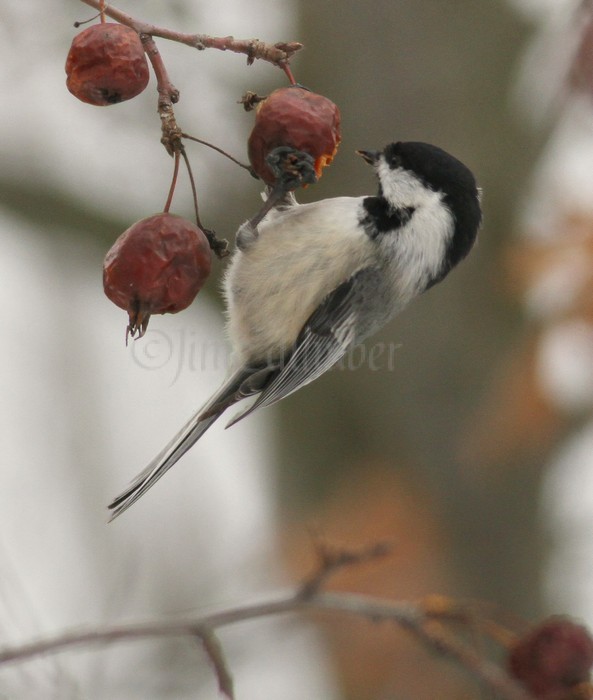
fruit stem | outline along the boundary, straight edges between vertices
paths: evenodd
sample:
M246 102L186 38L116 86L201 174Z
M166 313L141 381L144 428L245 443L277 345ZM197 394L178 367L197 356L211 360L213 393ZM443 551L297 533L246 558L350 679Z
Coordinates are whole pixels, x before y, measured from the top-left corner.
M180 162L179 151L176 151L174 155L174 170L171 184L166 202L163 210L165 213L169 213L170 208L177 182L178 175Z
M279 65L282 69L288 78L291 85L297 85L296 79L295 79L290 67L289 63L287 61L285 62L279 63Z
M249 222L251 229L255 230L259 224L271 210L289 198L296 187L314 183L317 181L312 157L306 153L290 147L276 147L267 157L267 162L275 176L276 180L273 186L267 188L267 198L261 208Z
M191 140L206 146L216 151L224 156L242 168L248 171L251 175L257 179L260 179L253 170L251 166L243 163L222 149L206 141L190 135L186 133L182 133L181 137L186 139Z
M197 194L197 190L195 182L189 159L182 145L177 153L176 151L176 157L178 157L179 152L184 160L187 169L191 187L194 206L195 216L197 225L202 229L204 228L201 222L199 214L199 210Z
M105 0L100 0L99 11L100 9L100 20L101 24L106 22L105 11Z
M198 226L203 232L207 239L211 248L218 258L223 258L229 254L228 243L226 240L217 238L213 230L205 228L200 220L196 185L188 156L183 146L180 146L179 152L183 158L187 169L191 187L194 204L196 222Z
M94 15L88 19L74 22L73 25L76 29L87 23L92 22L101 16L101 13L97 13L99 14Z

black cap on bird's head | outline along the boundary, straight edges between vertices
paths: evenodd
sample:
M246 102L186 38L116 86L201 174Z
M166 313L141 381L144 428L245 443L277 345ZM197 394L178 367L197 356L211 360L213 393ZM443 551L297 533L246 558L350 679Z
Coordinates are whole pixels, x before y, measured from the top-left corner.
M386 146L382 151L361 149L356 151L367 163L376 166L383 160L391 170L402 169L414 174L423 184L435 191L440 191L446 194L452 188L464 188L471 192L477 194L477 187L475 179L471 171L460 161L439 147L424 142L395 142Z
M429 188L447 194L453 189L463 189L472 194L478 195L476 182L472 172L459 160L437 146L421 142L396 142L385 147L382 154L390 169L402 168L414 174Z
M467 255L475 242L482 218L480 203L480 192L473 174L469 168L456 158L437 146L422 142L396 142L388 144L382 151L360 150L356 153L375 168L380 182L379 196L385 196L389 202L388 183L392 185L391 190L397 190L402 177L406 174L411 175L417 183L427 189L440 194L443 202L449 209L454 220L454 234L449 246L447 264L444 269L449 270Z

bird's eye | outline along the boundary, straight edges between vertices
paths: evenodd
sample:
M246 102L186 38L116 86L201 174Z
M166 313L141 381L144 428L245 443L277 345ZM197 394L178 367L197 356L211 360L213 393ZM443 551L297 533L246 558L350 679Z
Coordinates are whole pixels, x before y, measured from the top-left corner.
M391 169L395 169L403 166L401 155L397 149L397 144L393 144L385 150L385 159L387 163Z

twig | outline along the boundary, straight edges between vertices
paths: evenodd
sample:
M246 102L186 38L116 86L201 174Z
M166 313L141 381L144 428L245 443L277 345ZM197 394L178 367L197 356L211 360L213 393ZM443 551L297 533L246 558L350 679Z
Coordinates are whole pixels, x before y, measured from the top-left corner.
M230 700L235 700L233 679L228 666L222 646L219 641L213 630L205 628L199 635L200 640L214 668L218 682L219 690Z
M277 601L239 607L191 620L163 620L144 622L134 622L125 624L108 626L97 629L84 631L76 630L64 633L54 637L18 646L6 648L0 652L0 665L16 662L22 662L34 657L50 653L56 653L73 647L97 644L108 644L123 640L169 637L198 637L202 639L205 632L245 620L290 612L296 610L294 595Z
M445 631L439 623L426 617L421 609L411 604L397 603L359 595L326 592L316 594L309 603L312 608L344 612L368 618L375 621L392 620L410 632L430 648L445 657L456 661L477 679L508 700L533 700L531 695L519 684L511 678L499 667L475 653Z
M219 147L202 139L196 137L186 133L181 133L182 138L190 140L206 146L224 156L240 167L248 171L250 175L256 179L259 179L259 177L250 165L243 163Z
M181 139L182 131L177 124L173 107L179 100L179 92L170 81L167 71L159 51L151 35L147 33L141 33L140 38L143 44L145 52L151 63L157 80L158 104L157 110L161 121L161 142L169 154L173 155L181 149L182 145Z
M223 37L215 37L204 34L191 34L179 32L148 23L135 18L110 5L106 4L103 9L105 14L120 23L131 27L139 33L162 38L184 44L199 50L210 48L242 54L246 55L249 65L256 60L262 60L282 68L290 80L291 72L285 68L294 54L303 47L299 42L279 42L273 45L262 42L256 39L235 39L231 36ZM80 0L84 3L97 9L101 7L101 0Z
M181 143L179 144L179 151L184 160L190 182L195 212L196 222L198 226L202 231L206 237L211 248L218 258L224 258L230 254L228 242L226 239L219 239L216 235L214 231L203 226L200 218L197 194L197 190L190 162L184 147Z
M328 578L340 569L376 560L391 554L393 548L391 544L386 542L379 542L357 550L330 547L327 543L322 541L317 534L313 533L315 549L318 561L314 572L304 581L298 594L304 599L311 598L322 586Z

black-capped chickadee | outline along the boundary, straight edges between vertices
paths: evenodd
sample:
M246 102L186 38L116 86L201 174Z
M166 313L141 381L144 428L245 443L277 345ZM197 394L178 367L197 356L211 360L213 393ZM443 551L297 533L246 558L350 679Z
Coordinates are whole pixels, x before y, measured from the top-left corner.
M255 228L246 223L237 233L237 246L225 278L229 336L233 345L235 370L221 388L111 505L113 519L134 503L185 454L228 407L245 398L256 396L255 401L228 424L233 424L256 409L277 402L320 376L340 359L351 347L373 334L417 296L441 280L471 251L481 222L480 196L473 174L466 166L439 148L419 142L390 143L383 151L358 151L375 170L380 184L377 196L339 197L301 205L294 202L271 210Z

